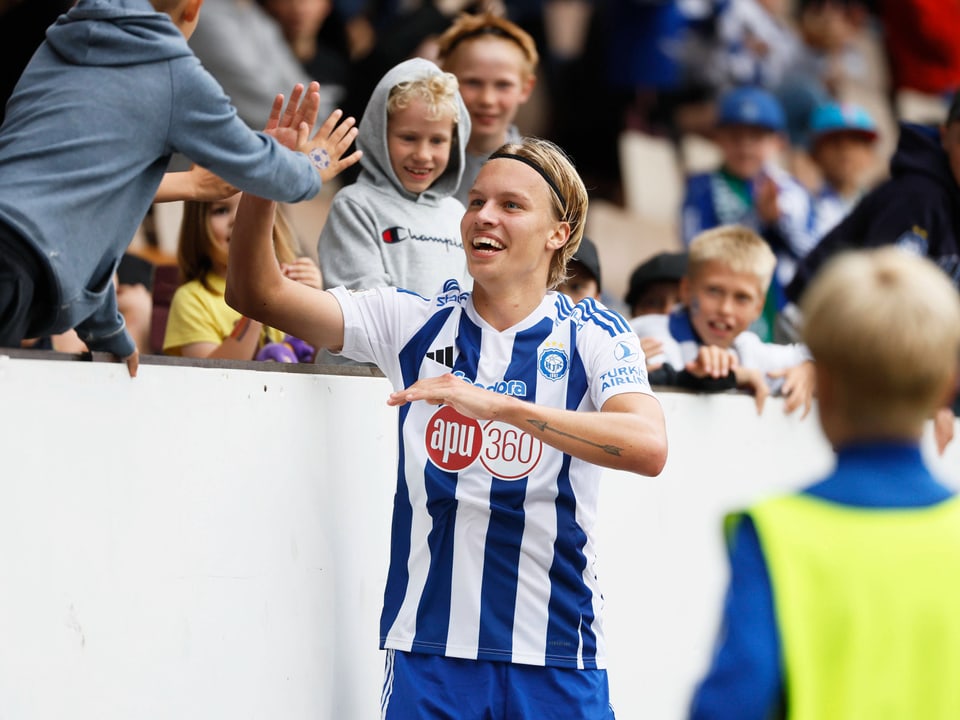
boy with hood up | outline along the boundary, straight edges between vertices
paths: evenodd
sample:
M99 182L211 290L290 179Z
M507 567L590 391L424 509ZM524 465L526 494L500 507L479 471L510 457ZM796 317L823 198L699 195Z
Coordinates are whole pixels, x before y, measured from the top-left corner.
M326 288L341 286L354 290L396 286L431 298L445 281L453 278L463 287L470 287L459 229L465 208L455 196L465 165L465 148L471 132L470 116L458 91L457 78L426 59L416 58L400 63L385 74L372 93L361 120L357 146L363 153L358 181L337 191L318 243L318 253Z
M109 352L124 359L131 375L137 374L138 353L118 308L112 275L153 199L173 153L180 152L236 187L281 201L294 202L315 196L323 182L357 161L358 153L339 159L356 134L351 118L334 129L340 115L334 112L312 140L301 125L305 116L315 114L319 102L318 85L312 84L304 99L302 86L296 87L284 115L278 96L271 113L270 134L298 134L293 153L267 134L249 130L217 83L203 68L186 43L198 23L202 0L81 0L50 27L8 102L0 143L0 347L17 347L23 338L53 335L75 328L90 350Z

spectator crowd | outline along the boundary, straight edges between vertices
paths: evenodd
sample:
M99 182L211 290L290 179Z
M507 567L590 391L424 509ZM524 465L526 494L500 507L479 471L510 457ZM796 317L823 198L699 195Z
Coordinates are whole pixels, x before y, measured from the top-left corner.
M828 635L838 611L808 588L826 576L841 602L906 623L910 610L891 602L868 607L850 578L890 590L857 542L894 550L888 535L857 525L869 509L885 508L891 532L919 552L939 541L951 573L960 570L960 544L937 511L953 513L954 498L929 477L913 445L932 416L940 449L953 437L960 262L960 5L932 0L416 0L88 0L41 3L0 0L0 37L5 69L0 130L0 346L111 352L136 375L141 354L271 361L376 363L393 382L409 467L400 467L400 488L429 497L418 516L398 499L393 552L382 636L397 693L383 717L405 718L431 694L425 676L443 687L496 681L428 658L510 659L558 673L511 679L532 698L545 686L567 687L518 717L549 717L542 708L569 703L606 719L606 679L603 671L602 634L591 622L601 594L589 574L594 496L583 491L598 464L655 476L666 458L663 418L649 385L751 393L761 414L769 395L804 417L817 399L824 431L838 451L838 472L800 496L756 506L731 520L731 587L718 654L692 705L695 717L763 717L791 702L815 718L834 696L881 716L885 708L832 656ZM480 481L448 455L472 442L459 438L422 457L429 426L479 432L480 423L520 426L549 451L534 478L552 483L549 498L531 491L530 522L576 526L581 545L528 544L514 508L527 500L497 483L466 522L489 522L503 543L450 522L420 539L446 566L420 555L410 539L443 513L435 505L478 500L455 486ZM588 201L626 205L621 137L632 132L666 143L684 176L671 237L632 237L628 288L612 289L601 259L612 241L589 227ZM184 202L176 255L131 240L149 226L156 203ZM306 238L277 205L316 198L324 186L334 189L320 234ZM511 582L492 578L453 551L454 533L464 533ZM817 575L834 548L800 543L806 522L837 536L837 564ZM889 701L902 710L927 687L911 667ZM462 572L483 596L473 618L470 594L436 589ZM914 717L949 717L960 701L926 698ZM850 661L883 654L883 641L870 636L851 644ZM913 484L867 488L864 480L884 467ZM695 169L687 157L692 137L711 147L711 162ZM163 298L153 266L175 265L180 273ZM947 604L923 605L954 643ZM922 588L934 588L936 572L898 564ZM419 612L452 627L448 635L416 627ZM504 366L520 377L489 394ZM938 658L949 672L960 650L950 644ZM918 648L899 635L889 645L907 656ZM515 395L537 400L538 414L518 407ZM870 319L872 306L894 325L882 330ZM420 609L405 601L404 588L422 595ZM544 624L542 637L510 624ZM924 519L922 532L904 519L911 511ZM474 637L452 622L469 616ZM497 587L518 598L504 609Z

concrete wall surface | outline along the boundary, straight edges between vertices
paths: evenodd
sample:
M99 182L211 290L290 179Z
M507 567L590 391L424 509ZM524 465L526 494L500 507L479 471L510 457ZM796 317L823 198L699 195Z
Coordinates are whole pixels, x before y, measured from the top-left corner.
M396 411L385 404L390 387L384 378L222 367L146 364L132 381L122 365L0 356L0 719L258 718L359 720L378 717L384 654L377 649L379 611L386 568L396 451ZM727 572L720 531L722 514L768 493L804 484L829 468L833 460L813 418L786 417L775 399L758 419L751 398L736 395L704 396L660 392L668 424L670 456L662 476L651 479L608 470L603 479L600 526L600 577L605 594L611 689L618 718L683 718L694 684L709 661ZM923 452L947 482L960 488L960 441L937 458L928 430Z

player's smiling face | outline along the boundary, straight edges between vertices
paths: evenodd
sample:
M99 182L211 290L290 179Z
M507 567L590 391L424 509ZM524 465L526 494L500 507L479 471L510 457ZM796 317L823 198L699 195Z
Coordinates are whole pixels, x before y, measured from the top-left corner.
M449 162L455 122L449 117L433 120L427 119L427 105L421 100L415 99L406 107L393 112L389 117L387 127L388 152L392 168L403 188L412 193L420 194L429 188L444 172Z
M523 282L535 282L541 291L545 288L552 255L567 241L566 224L556 220L550 188L536 171L521 162L507 158L490 159L484 164L469 194L467 209L461 222L461 232L470 273L477 280L507 276L521 278Z
M680 298L688 308L692 324L697 334L704 343L725 348L731 347L735 338L749 327L761 314L765 299L758 278L752 273L733 272L725 263L714 260L705 263L681 281Z

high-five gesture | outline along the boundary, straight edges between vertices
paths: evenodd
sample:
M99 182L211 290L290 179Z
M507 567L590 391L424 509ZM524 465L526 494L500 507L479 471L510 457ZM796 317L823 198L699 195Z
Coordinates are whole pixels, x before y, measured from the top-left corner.
M275 97L264 132L270 134L287 147L291 149L297 149L297 141L301 125L306 124L308 131L312 128L316 121L319 110L319 83L314 81L309 84L304 98L304 85L297 83L291 92L289 103L284 107L284 97L281 93Z
M338 109L330 115L311 139L310 132L316 120L319 107L319 84L312 81L305 94L303 85L295 85L285 109L283 94L276 96L265 131L286 147L305 153L311 160L325 183L357 162L363 154L357 150L343 158L358 133L354 118L350 117L340 122L343 112Z
M344 158L344 155L353 143L358 133L355 118L349 117L341 122L342 111L337 109L327 118L312 139L308 139L309 129L302 125L297 149L307 154L320 174L323 181L327 182L344 170L358 162L362 156L362 151L356 150Z

